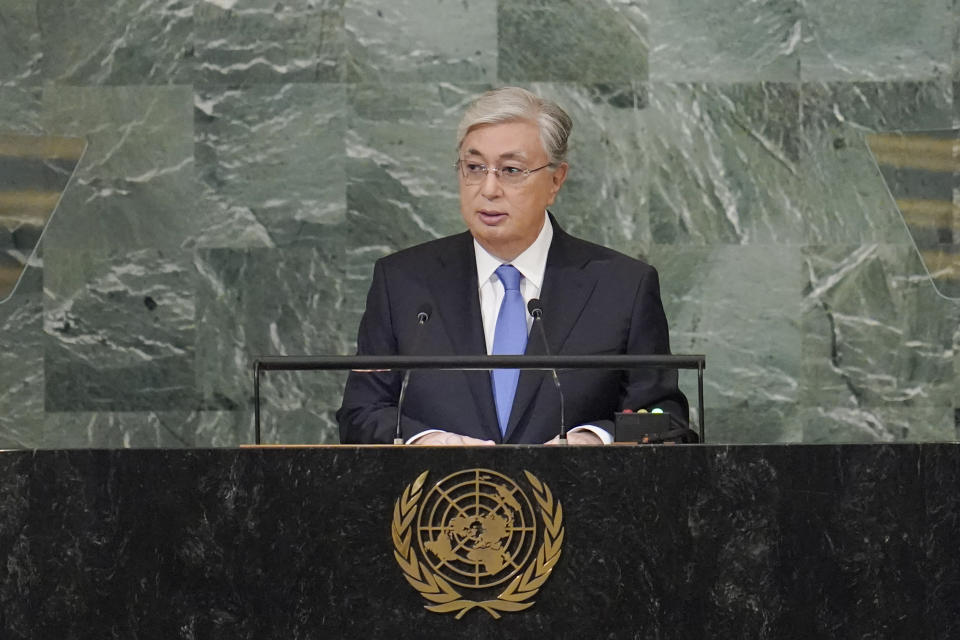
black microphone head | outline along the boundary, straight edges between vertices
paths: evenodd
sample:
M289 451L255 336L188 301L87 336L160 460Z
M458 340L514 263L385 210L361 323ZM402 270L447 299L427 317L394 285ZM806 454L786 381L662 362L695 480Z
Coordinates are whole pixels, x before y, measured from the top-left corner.
M427 322L430 318L432 314L432 306L428 303L424 303L420 305L417 314L417 319L418 323L423 324Z
M535 319L539 319L542 315L542 306L539 299L533 298L528 302L527 307L529 314L535 318Z

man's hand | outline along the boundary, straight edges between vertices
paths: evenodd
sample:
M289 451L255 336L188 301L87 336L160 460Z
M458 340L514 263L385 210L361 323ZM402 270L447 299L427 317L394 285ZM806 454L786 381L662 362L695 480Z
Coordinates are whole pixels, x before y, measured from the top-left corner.
M588 430L580 430L573 432L568 432L566 435L568 445L604 445L599 436ZM556 445L560 444L558 435L544 444L549 445Z
M410 444L417 446L491 446L496 444L493 440L483 440L471 437L443 431L437 431L426 434Z

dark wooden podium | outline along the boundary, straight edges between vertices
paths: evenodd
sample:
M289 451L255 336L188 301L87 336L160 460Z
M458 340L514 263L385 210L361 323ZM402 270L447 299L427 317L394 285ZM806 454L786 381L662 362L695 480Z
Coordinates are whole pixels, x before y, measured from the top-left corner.
M0 638L53 638L541 638L960 638L960 445L953 444L829 446L666 446L586 448L506 447L477 449L353 447L181 450L16 451L0 453ZM429 472L421 499L436 480L471 469L486 469L513 479L528 492L527 471L550 489L554 505L562 505L563 553L525 611L504 612L499 620L477 607L461 616L425 610L430 603L409 583L395 557L395 503L425 470Z

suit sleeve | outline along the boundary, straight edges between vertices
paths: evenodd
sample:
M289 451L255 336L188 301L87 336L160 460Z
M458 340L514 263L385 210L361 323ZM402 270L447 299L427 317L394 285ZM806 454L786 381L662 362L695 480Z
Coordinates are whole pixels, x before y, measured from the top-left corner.
M337 412L341 444L356 444L391 443L395 434L397 417L397 404L403 375L398 372L350 372L345 388L341 407ZM398 355L398 346L391 309L389 277L382 261L375 263L372 283L367 297L366 308L361 320L357 341L357 355ZM407 438L417 433L427 430L428 426L404 416L401 425L402 436Z
M659 279L656 269L650 267L640 282L634 300L627 349L627 354L644 355L667 355L671 354L668 326L660 295ZM648 368L631 370L624 375L619 410L628 409L634 410L659 408L688 424L689 405L678 385L678 373L676 369L657 369Z
M602 429L612 435L614 431L614 411L659 408L687 424L688 405L685 396L679 391L677 370L645 368L624 370L617 376L599 375L591 379L587 391L580 394L588 400L575 405L576 425L591 425ZM613 280L634 283L632 288L617 290L613 300L608 294L604 301L609 312L607 316L612 319L623 318L624 333L617 352L632 355L670 355L669 336L666 317L660 297L658 276L655 268L645 265L630 266L630 271L620 271ZM611 323L601 331L616 332ZM597 353L611 353L600 349Z

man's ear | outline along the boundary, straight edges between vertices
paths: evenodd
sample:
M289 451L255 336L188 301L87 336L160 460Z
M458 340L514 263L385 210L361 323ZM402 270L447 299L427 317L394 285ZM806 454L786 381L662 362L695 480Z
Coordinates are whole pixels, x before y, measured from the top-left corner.
M556 195L565 180L567 176L569 166L566 162L562 162L554 171L552 176L553 184L553 194Z

